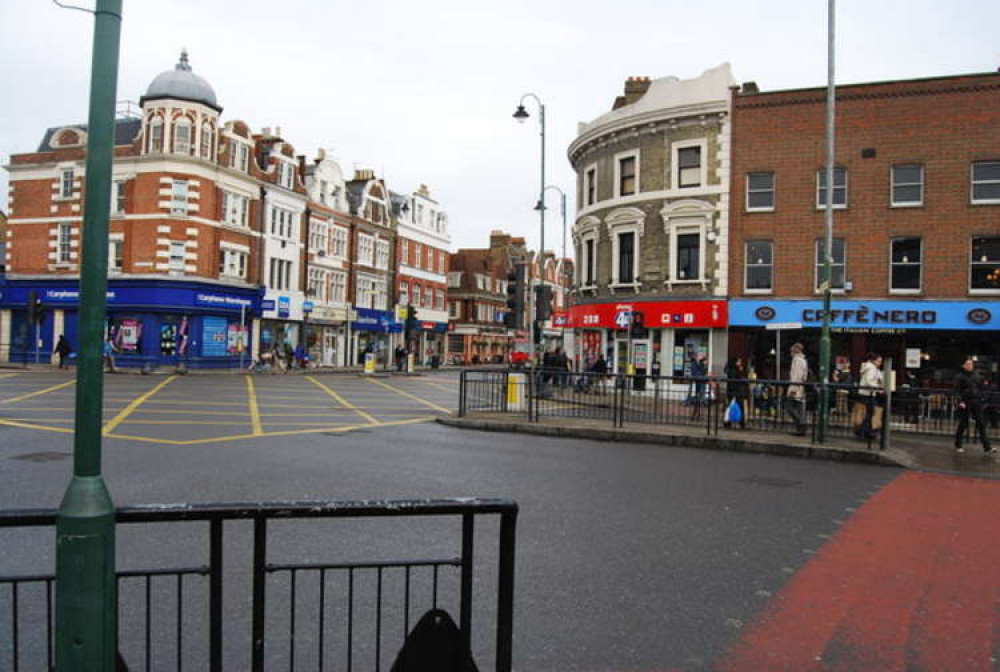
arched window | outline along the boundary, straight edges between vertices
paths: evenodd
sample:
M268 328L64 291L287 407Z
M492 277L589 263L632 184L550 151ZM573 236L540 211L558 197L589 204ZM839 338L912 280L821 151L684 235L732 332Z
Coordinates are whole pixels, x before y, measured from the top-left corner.
M175 153L188 155L192 152L191 123L185 119L181 119L176 122L174 128L174 137L173 148Z
M148 151L151 153L158 153L163 151L163 121L161 117L157 116L149 122L149 140Z
M201 157L207 160L212 160L214 157L214 130L211 124L205 123L202 128L201 141Z

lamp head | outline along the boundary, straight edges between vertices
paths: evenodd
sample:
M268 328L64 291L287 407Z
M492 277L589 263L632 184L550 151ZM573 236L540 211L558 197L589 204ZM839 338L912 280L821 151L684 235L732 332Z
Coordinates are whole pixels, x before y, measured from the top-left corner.
M530 116L523 105L519 105L512 117L520 123L524 123L526 119Z

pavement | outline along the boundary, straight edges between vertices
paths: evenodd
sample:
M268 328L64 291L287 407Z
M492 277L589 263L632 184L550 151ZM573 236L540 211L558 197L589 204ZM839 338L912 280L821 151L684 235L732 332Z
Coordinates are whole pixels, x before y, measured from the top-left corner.
M882 451L877 446L842 437L831 437L823 444L815 444L807 437L798 437L784 433L720 428L718 434L708 435L704 426L631 423L622 428L613 428L609 420L545 415L534 422L521 415L495 412L470 412L464 417L442 416L436 422L459 428L569 438L581 438L699 448L896 466L916 470L1000 479L1000 459L984 455L978 444L967 444L962 454L953 450L951 437L893 432L890 447Z

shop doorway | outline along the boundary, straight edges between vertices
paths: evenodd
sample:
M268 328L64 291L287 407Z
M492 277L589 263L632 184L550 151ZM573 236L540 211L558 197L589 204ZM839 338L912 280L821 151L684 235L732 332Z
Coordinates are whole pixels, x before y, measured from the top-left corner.
M710 334L709 330L676 330L675 334L672 361L672 375L676 377L689 377L691 373L691 365L696 357L704 356L706 367L711 371Z

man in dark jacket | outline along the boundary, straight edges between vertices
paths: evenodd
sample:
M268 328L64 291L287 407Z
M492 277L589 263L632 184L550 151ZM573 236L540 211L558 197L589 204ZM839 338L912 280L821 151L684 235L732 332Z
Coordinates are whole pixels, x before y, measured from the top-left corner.
M985 421L983 406L983 393L984 381L980 375L975 369L975 362L972 357L967 357L955 379L955 390L958 398L959 420L955 437L955 447L958 452L962 452L962 439L968 428L970 416L975 420L981 443L986 454L991 455L996 453L996 449L991 446Z

